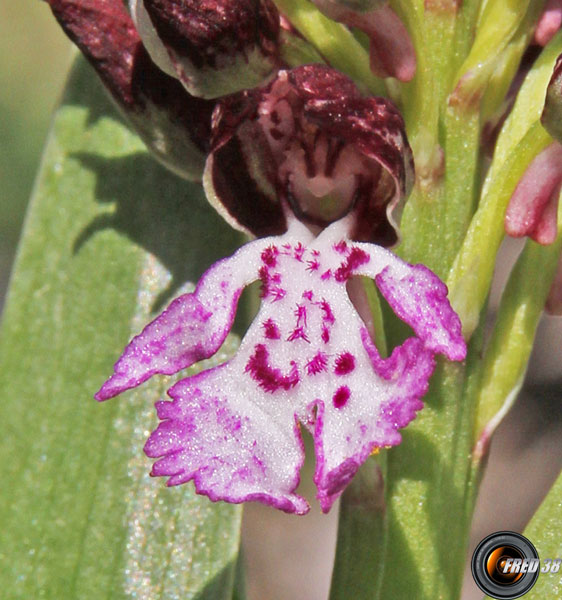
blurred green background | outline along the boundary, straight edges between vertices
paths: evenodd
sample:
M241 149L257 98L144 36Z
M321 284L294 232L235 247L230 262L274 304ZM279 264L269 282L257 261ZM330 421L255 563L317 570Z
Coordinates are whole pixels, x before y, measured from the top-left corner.
M62 89L71 58L71 46L59 29L47 4L40 0L19 2L12 0L0 0L0 238L0 307L6 287L25 212L50 122L50 116Z

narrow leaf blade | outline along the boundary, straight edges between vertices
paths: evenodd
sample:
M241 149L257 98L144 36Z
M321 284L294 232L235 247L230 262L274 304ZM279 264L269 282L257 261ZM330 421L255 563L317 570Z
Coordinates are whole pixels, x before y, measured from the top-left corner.
M161 479L149 479L150 463L141 450L145 439L155 424L153 402L161 398L169 382L160 377L127 395L101 405L92 398L130 337L187 282L187 289L212 262L234 250L240 240L207 205L200 186L187 183L161 169L110 106L91 69L78 60L55 120L29 213L4 316L0 350L0 374L2 438L0 446L3 489L0 500L0 575L7 598L99 599L104 598L231 598L238 549L241 508L213 502L195 495L191 484L168 490ZM224 360L237 344L233 336L215 360Z

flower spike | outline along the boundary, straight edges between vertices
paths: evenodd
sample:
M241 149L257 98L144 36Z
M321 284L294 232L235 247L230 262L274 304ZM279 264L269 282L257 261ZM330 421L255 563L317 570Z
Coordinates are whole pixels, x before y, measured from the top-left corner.
M156 403L160 424L147 441L144 452L157 460L151 474L168 477L168 486L194 480L197 491L214 500L237 502L256 500L299 515L308 511L307 501L295 493L304 456L299 423L313 434L317 463L314 477L322 510L327 512L374 449L400 443L399 429L410 423L421 406L434 365L434 353L441 353L453 360L464 360L466 349L459 320L449 305L444 284L424 266L410 266L385 249L369 244L352 242L346 234L352 221L349 217L333 224L316 237L294 219L285 235L253 241L206 272L194 292L180 297L128 345L115 367L115 373L95 396L102 401L143 382L154 373L172 373L216 352L229 330L242 287L259 278L262 284L262 306L233 360L180 381L167 392L173 401ZM346 282L356 274L372 277L392 308L416 333L385 359L380 356L347 294Z
M152 62L145 49L130 17L121 0L47 0L52 11L66 33L92 65L116 103L148 147L165 166L187 179L200 179L210 133L210 120L214 103L190 96L176 79L166 75Z

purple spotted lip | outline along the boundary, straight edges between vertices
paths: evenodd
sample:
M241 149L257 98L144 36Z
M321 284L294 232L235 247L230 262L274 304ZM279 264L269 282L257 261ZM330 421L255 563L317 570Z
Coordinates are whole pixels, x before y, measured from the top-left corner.
M459 320L448 303L446 286L426 267L408 265L388 251L375 245L352 242L343 236L344 222L337 222L315 238L301 223L293 221L286 235L247 243L234 255L217 263L203 275L194 293L183 295L131 342L115 366L115 372L95 396L102 401L138 385L155 373L172 374L216 353L233 323L236 305L243 287L258 279L262 282L262 306L233 360L177 382L168 392L173 401L156 403L160 424L146 442L145 453L156 460L151 474L169 477L168 486L194 480L197 491L213 499L234 502L258 500L289 512L304 514L309 508L307 501L295 493L305 454L299 428L300 424L313 434L317 463L314 477L322 510L328 511L374 448L396 445L401 439L398 430L414 419L434 367L434 353L441 353L453 360L463 360L466 351ZM416 336L408 339L386 359L381 357L346 292L346 282L355 274L371 277L396 314L413 328Z

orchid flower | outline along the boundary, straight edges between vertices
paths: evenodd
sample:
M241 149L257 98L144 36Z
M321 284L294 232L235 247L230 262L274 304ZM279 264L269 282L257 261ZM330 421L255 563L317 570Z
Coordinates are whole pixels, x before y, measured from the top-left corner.
M8 506L6 540L16 541L12 597L60 596L61 582L72 580L71 596L105 558L101 595L238 598L242 590L238 556L241 510L225 503L260 502L290 514L306 514L313 502L299 480L306 452L315 462L313 477L319 507L326 513L338 502L338 536L330 599L382 597L459 598L474 507L494 432L520 391L542 310L562 312L562 230L557 205L562 179L561 88L562 0L521 1L433 0L46 0L58 21L96 71L78 63L54 125L8 301L1 372L19 383L6 388L7 481L13 481L15 508ZM511 271L497 310L489 300L499 248L506 233L528 238ZM556 556L551 540L560 500L551 495L535 529L540 555ZM261 283L258 314L240 339L230 334L244 288L256 300ZM128 123L113 118L88 76L97 74ZM91 394L101 385L95 397L102 402L137 387L139 391L104 408L91 404ZM51 500L36 517L32 498L37 483ZM183 279L193 278L164 311L159 304ZM540 578L541 597L556 597L556 578ZM74 484L78 473L97 487L90 498ZM182 180L153 165L135 133L155 158ZM163 376L174 376L166 398L158 397ZM166 490L161 480L148 484L149 461L154 475L181 489ZM22 431L35 436L29 453L22 452ZM32 520L39 551L24 525ZM90 455L99 438L108 451ZM221 227L219 217L247 238ZM159 423L152 425L154 400Z
M172 374L216 353L232 326L237 302L243 287L260 278L262 285L262 307L232 361L177 382L168 392L174 402L159 402L156 409L162 422L144 446L148 457L158 457L151 474L169 476L168 485L176 485L194 479L197 490L213 499L234 502L258 500L289 512L307 513L309 504L295 493L305 454L298 424L305 426L313 434L317 461L314 479L322 509L327 512L362 464L375 449L400 443L398 429L407 425L422 406L421 400L434 367L434 353L440 353L452 360L463 360L466 352L459 321L446 299L446 286L423 265L410 266L383 248L370 244L352 242L346 235L350 225L345 218L329 226L316 238L295 219L285 235L250 242L231 257L216 264L203 275L195 292L181 296L130 343L115 366L115 372L95 396L102 401L138 385L156 373ZM385 299L416 333L383 360L347 294L346 285L351 276L373 277Z
M157 459L152 474L169 476L169 486L194 480L197 490L215 500L242 501L259 500L289 512L306 513L309 505L295 493L304 456L299 424L308 428L314 437L317 462L315 477L321 507L327 512L373 449L399 444L398 429L410 423L419 408L434 366L434 354L441 353L453 360L464 360L466 350L459 320L449 305L444 284L423 265L410 266L380 246L353 240L396 241L393 211L412 180L411 156L400 116L387 100L362 98L350 79L323 65L312 65L281 72L268 87L236 100L238 110L232 111L232 98L221 105L214 118L212 150L207 161L206 183L218 209L235 225L261 235L275 226L282 234L256 240L207 270L193 293L179 297L129 345L95 398L102 401L138 385L156 373L172 374L216 353L230 330L242 288L260 279L262 308L244 338L236 357L226 364L180 381L168 391L174 402L159 402L156 409L163 422L145 444L146 455ZM374 279L385 299L416 334L383 360L350 299L345 288L351 277L363 275ZM254 166L232 173L232 152Z
M173 155L176 138L184 158L209 147L203 182L211 203L234 227L261 237L206 271L194 293L182 296L132 341L96 397L102 401L141 383L155 373L172 374L216 353L230 330L242 288L260 278L262 285L262 308L234 360L178 383L169 392L174 402L156 405L162 423L145 444L146 454L157 459L152 474L169 476L170 486L194 479L197 490L215 500L260 500L290 512L305 513L309 504L295 493L304 456L299 423L314 435L317 464L315 476L320 504L327 512L373 449L398 444L399 430L414 418L433 370L435 352L462 361L466 351L459 321L446 299L446 287L426 267L408 265L380 246L394 245L403 201L413 182L413 164L402 117L388 99L363 97L350 79L329 67L316 64L278 72L268 84L263 82L278 65L276 45L280 18L271 2L179 3L148 0L131 2L132 20L118 0L50 0L52 10L101 75L113 97L165 163L186 175ZM386 358L382 358L346 292L349 278L361 275L372 277L393 309L416 333ZM210 128L204 129L214 103L191 96L214 97L262 83L259 87L217 100Z

